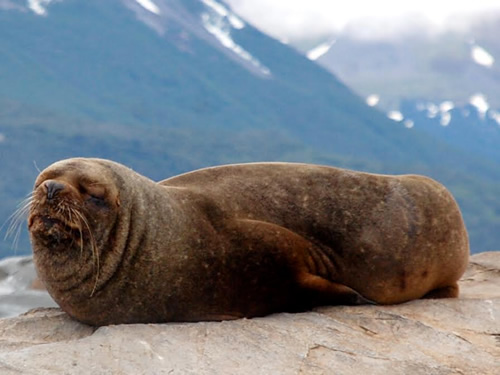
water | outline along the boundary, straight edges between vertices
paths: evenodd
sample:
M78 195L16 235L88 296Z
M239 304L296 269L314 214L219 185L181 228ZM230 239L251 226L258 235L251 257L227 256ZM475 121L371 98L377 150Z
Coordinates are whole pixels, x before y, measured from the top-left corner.
M28 257L11 257L0 260L0 318L15 316L37 307L53 307L57 306L46 291L33 289L32 284L36 277L36 274L33 263L32 258Z

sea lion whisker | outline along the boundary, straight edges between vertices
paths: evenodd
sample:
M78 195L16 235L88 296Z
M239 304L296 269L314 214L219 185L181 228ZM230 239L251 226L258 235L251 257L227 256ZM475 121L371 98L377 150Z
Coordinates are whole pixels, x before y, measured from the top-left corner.
M95 240L92 231L88 222L86 218L82 213L75 209L74 208L73 213L79 218L80 222L80 227L83 227L83 224L89 233L89 236L92 243L92 245L96 245L95 244ZM93 252L95 249L95 247L93 246L92 247Z
M25 220L32 205L33 201L33 196L31 192L29 195L18 204L18 207L13 213L0 228L0 231L8 222L9 224L7 230L6 229L5 239L7 239L13 235L13 247L17 248L22 228L22 224Z
M65 203L62 207L62 209L61 213L64 218L67 225L73 229L75 225L74 221L72 219L72 213L71 215L72 208L71 208L66 204Z
M72 216L72 209L68 207L66 207L66 210L68 213L69 222L72 223L73 223Z
M83 233L81 227L79 227L80 243L80 259L83 255L84 243Z
M94 285L90 295L91 298L93 296L96 290L100 272L100 266L99 255L97 249L96 242L89 224L87 220L83 214L76 210L74 212L80 219L85 226L89 233L91 249L92 254L93 262L96 267L96 276Z
M72 213L72 208L67 205L66 204L63 208L63 213L65 216L66 221L71 224L70 225L70 226L73 231L73 226L76 224L73 222ZM72 247L75 242L75 238L73 237L71 242L70 247ZM81 225L77 225L78 229L79 229Z
M35 168L38 172L39 173L41 173L41 171L37 164L36 160L33 160L33 164Z
M16 220L19 218L23 218L23 217L27 212L31 206L33 199L32 194L30 194L27 198L23 199L17 206L16 210L14 211L12 215L10 215L6 222L0 227L0 229L2 229L6 223L11 222L12 225L12 220Z
M82 224L80 220L78 223L73 221L72 211L73 212L74 216L77 216L74 212L75 209L71 208L68 208L68 213L70 221L75 223L79 233L80 245L80 258L83 256L84 242L83 234L82 229Z
M84 243L84 239L82 229L82 223L80 218L77 227L79 232L80 240L80 259L83 255ZM71 215L72 211L75 217L79 218L79 213L73 208L69 208L69 214L71 219Z

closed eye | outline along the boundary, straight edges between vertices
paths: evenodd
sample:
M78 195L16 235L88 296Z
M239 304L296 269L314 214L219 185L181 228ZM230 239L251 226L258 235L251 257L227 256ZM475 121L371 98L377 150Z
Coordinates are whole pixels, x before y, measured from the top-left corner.
M89 196L88 201L89 201L93 204L99 207L102 207L107 206L106 200L102 197L89 194Z
M85 196L87 201L88 201L94 205L99 207L108 206L105 198L106 192L104 187L97 184L89 184L83 185L82 183L79 187L80 193Z

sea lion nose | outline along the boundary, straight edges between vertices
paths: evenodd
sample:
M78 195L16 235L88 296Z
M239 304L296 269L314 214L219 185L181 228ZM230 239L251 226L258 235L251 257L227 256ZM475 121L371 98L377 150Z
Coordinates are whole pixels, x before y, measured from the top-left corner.
M50 200L54 198L60 191L64 189L65 185L59 182L53 180L49 180L44 183L44 184L47 194L47 198Z

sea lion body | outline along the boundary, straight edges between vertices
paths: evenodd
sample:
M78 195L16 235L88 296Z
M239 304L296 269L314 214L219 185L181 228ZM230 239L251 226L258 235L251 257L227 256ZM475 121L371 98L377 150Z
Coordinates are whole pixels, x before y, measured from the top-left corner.
M232 165L202 169L156 183L119 164L107 160L78 158L58 162L43 171L36 181L29 223L36 267L50 294L68 314L81 321L94 325L147 322L214 320L259 316L280 311L302 311L319 304L368 303L393 304L424 297L456 297L458 293L457 281L466 269L469 253L467 233L458 207L450 193L439 183L422 176L384 176L313 165L285 163L260 163Z

